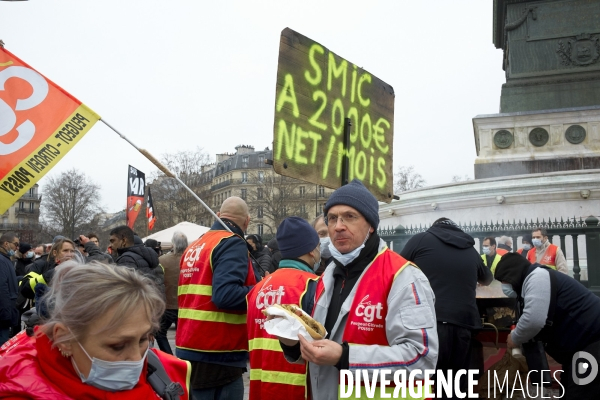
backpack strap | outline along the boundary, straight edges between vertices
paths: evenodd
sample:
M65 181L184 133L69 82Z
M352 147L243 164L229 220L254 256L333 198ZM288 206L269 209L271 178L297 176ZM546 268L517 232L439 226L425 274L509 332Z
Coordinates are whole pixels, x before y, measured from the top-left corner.
M152 351L148 349L148 375L147 380L150 384L155 392L159 394L162 399L169 400L179 400L184 394L184 390L180 383L173 382L167 374L158 356Z

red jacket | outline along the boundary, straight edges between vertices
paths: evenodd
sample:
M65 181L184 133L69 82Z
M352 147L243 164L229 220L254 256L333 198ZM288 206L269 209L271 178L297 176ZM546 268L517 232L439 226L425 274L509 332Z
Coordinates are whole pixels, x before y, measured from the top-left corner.
M138 384L131 390L115 392L105 391L81 382L74 369L70 359L62 356L57 348L52 348L50 340L43 334L37 338L28 336L22 331L0 348L0 399L75 399L80 400L103 399L160 399L146 379L146 368L142 372ZM181 399L188 399L187 371L190 365L183 361L154 349L150 349L158 355L167 373L172 380L181 384L185 392Z

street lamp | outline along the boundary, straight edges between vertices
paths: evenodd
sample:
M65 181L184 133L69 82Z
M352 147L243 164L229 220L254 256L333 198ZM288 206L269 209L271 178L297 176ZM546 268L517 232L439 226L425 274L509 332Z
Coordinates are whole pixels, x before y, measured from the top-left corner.
M72 219L71 234L71 238L74 239L75 237L75 200L78 189L77 187L69 187L68 189L71 194L72 208Z

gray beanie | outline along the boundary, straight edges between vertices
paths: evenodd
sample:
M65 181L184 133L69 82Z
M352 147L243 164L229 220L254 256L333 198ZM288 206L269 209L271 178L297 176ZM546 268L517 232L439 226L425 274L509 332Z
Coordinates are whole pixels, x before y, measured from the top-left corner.
M378 213L379 209L379 205L377 200L359 180L355 179L351 182L341 187L334 191L326 203L324 210L324 214L327 215L329 209L336 205L346 205L354 208L362 214L374 230L378 229L379 217Z

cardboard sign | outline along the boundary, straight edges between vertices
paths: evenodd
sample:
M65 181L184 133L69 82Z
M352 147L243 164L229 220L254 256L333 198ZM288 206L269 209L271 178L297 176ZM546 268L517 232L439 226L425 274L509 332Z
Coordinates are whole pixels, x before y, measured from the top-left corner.
M280 174L336 189L342 185L342 167L345 153L348 157L348 182L357 177L380 201L391 202L393 194L393 123L394 92L393 88L370 73L337 55L318 43L286 27L281 34L276 93L273 152L275 171ZM344 144L344 127L346 118L350 118L351 124L348 149Z

